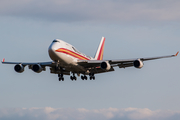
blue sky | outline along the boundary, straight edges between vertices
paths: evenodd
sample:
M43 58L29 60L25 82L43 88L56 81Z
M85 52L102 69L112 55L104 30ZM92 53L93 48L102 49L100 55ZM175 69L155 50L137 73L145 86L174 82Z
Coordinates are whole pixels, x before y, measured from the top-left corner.
M0 58L4 58L8 61L20 61L24 62L51 61L48 55L48 48L54 38L61 39L73 45L79 50L87 55L94 56L96 50L102 36L106 37L104 59L123 59L143 57L149 57L174 54L179 51L180 37L180 17L179 8L180 2L177 0L169 0L149 1L139 0L135 1L131 0L106 0L102 1L88 0L69 0L63 1L53 0L49 1L21 0L0 0ZM179 62L180 58L178 57L145 62L143 69L129 68L123 69L115 68L115 72L97 75L95 81L82 81L79 77L76 82L70 80L69 76L65 76L65 82L59 82L57 75L51 74L48 67L46 71L38 74L34 72L26 67L22 74L16 73L13 65L0 65L0 71L1 75L0 84L0 93L1 97L0 112L1 110L0 118L2 119L58 119L62 120L81 119L93 119L114 120L119 119L128 120L141 119L139 120L151 119L164 120L168 119L175 120L180 118L180 100L179 75L180 67Z

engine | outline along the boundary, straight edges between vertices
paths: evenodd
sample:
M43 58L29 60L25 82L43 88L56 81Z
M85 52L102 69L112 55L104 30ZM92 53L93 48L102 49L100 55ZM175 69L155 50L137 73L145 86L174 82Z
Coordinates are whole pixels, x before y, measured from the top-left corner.
M133 64L135 68L142 68L144 64L143 63L140 59L138 59L134 61Z
M16 66L15 64L14 70L19 73L22 73L24 70L24 66L21 64L17 64Z
M110 66L109 62L105 61L103 62L102 62L100 66L101 66L102 69L109 70L111 69L111 64Z
M37 73L38 73L42 72L43 68L40 66L42 65L36 64L32 66L32 70Z

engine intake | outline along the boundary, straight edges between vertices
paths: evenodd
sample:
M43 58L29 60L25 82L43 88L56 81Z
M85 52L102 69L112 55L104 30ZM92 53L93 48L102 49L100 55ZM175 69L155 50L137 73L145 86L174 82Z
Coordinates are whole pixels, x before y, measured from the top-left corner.
M111 66L108 61L103 61L105 62L102 62L100 66L101 66L102 69L106 70L110 70L111 68Z
M144 64L143 63L140 59L138 59L134 61L133 64L135 68L142 68Z
M14 70L19 73L22 73L24 70L24 66L22 64L18 64L14 66Z
M43 68L40 66L42 65L36 64L32 66L32 70L37 73L38 73L42 72Z

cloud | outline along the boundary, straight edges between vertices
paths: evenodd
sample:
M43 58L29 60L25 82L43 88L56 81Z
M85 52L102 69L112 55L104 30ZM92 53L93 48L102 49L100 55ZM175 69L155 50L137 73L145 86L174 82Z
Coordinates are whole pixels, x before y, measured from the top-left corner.
M175 120L180 119L180 111L160 110L153 111L149 109L146 108L142 109L138 108L130 108L120 109L114 108L102 109L98 109L90 110L82 108L77 109L69 108L55 108L47 107L45 108L8 108L0 109L0 119L3 120L12 120L10 119L17 120L25 119L28 120L37 120L41 119L46 120L90 120L121 120L169 120Z
M47 0L38 0L40 1L34 0L15 0L17 1L11 0L1 0L0 5L0 15L22 17L33 19L47 20L59 22L67 22L88 21L95 22L93 21L104 22L121 22L144 21L179 21L180 19L180 13L177 11L180 11L180 1L178 0L157 0L159 1L153 0L149 1L139 0L135 1L131 0L105 0L101 1L93 0L68 0L64 1L54 0L49 1Z

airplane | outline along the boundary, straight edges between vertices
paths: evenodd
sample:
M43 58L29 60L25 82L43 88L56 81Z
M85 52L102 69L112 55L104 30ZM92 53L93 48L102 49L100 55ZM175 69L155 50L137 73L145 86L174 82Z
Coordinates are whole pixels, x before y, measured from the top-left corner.
M178 55L179 51L174 55L163 56L157 57L142 58L128 59L107 60L103 60L104 46L105 42L105 38L103 36L98 47L98 48L94 57L95 58L86 55L78 51L75 47L68 43L62 40L58 39L54 39L48 49L49 57L53 60L49 62L24 63L26 62L5 62L5 59L1 60L3 64L15 64L14 69L16 72L21 73L24 71L25 66L27 66L32 70L37 73L39 73L46 70L46 66L51 68L50 69L50 73L58 74L59 81L64 81L64 75L70 75L70 78L73 82L73 80L77 80L77 77L74 75L80 76L81 74L81 79L84 80L88 80L87 75L89 75L89 79L91 80L95 80L95 74L103 73L108 72L114 71L114 67L124 68L129 67L142 68L144 64L142 63L145 61L158 59L163 58L174 57Z

